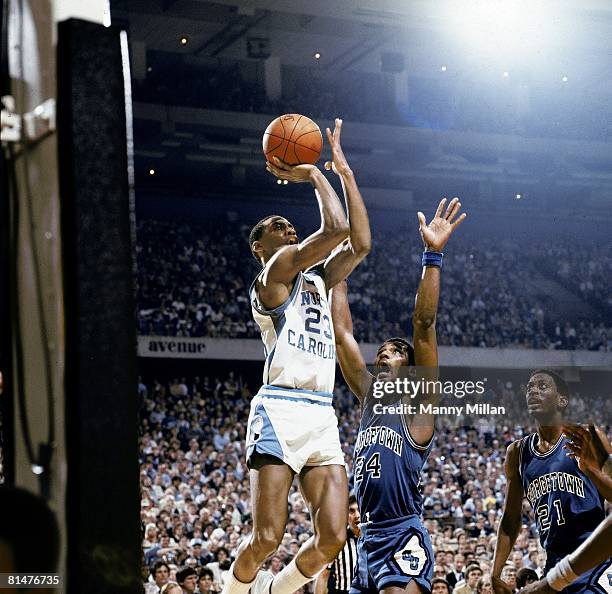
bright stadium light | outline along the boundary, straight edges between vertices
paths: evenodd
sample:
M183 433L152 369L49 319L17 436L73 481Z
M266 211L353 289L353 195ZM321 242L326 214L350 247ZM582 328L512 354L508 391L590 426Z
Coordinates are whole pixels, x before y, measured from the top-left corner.
M456 9L453 16L457 32L465 44L480 52L483 59L490 59L508 57L516 58L541 47L545 38L550 20L550 15L544 9L542 0L466 0L453 5Z

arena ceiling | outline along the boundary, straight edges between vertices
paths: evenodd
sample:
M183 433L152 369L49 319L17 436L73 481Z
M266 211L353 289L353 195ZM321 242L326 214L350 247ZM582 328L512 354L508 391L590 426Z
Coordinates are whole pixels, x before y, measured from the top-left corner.
M247 42L250 37L270 39L270 52L286 64L313 66L313 53L321 52L318 67L330 70L347 68L369 71L380 71L382 52L396 52L404 55L407 70L413 74L430 74L439 70L441 64L456 64L456 69L469 71L486 59L486 48L468 47L462 42L460 29L467 24L457 19L469 2L457 0L385 0L377 2L358 2L347 0L312 0L301 2L274 2L270 0L250 0L239 2L228 0L111 0L112 19L126 25L133 40L144 42L148 49L182 53L198 58L247 59ZM612 73L612 2L605 0L531 0L530 6L538 5L543 20L542 27L554 26L555 36L543 43L527 59L515 51L521 67L541 68L541 75L545 77L547 68L556 72L555 63L577 78L595 72L601 77L604 72ZM523 30L531 24L520 20L507 25ZM189 43L181 46L179 39L187 35Z

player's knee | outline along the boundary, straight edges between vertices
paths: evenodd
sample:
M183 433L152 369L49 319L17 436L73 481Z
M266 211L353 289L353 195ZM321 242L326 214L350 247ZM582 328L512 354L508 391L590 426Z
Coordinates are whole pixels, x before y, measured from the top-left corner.
M320 535L319 540L318 547L320 551L326 558L328 562L333 561L341 551L345 544L347 536L346 527L342 526L338 529L329 529Z
M275 552L281 541L282 535L279 537L273 529L259 529L253 532L250 545L253 553L257 559L262 561Z

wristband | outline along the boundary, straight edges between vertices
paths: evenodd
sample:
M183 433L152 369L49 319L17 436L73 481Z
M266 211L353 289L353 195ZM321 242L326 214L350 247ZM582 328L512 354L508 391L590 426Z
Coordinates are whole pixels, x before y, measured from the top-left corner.
M569 557L568 555L561 560L550 570L546 576L546 580L551 588L557 591L561 591L579 577L575 574L570 564Z
M444 254L440 252L425 250L422 255L422 266L433 266L441 268Z

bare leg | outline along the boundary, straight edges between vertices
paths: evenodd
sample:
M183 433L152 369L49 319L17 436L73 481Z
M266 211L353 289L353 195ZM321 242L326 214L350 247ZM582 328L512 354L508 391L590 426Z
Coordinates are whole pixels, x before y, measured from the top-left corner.
M348 509L348 485L346 473L344 466L336 465L306 467L302 471L299 478L301 491L309 507L313 524L314 536L303 544L296 556L296 564L301 573L306 576L314 576L327 564L331 563L342 549L346 541Z
M254 579L263 561L276 550L283 537L287 521L288 494L292 483L294 474L290 467L284 464L265 464L257 469L250 469L250 478L251 496L253 515L253 531L249 538L241 545L233 567L234 575L241 583L249 583Z

